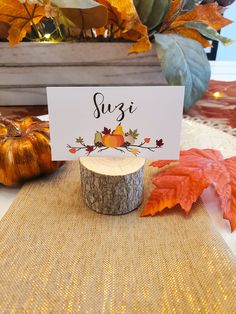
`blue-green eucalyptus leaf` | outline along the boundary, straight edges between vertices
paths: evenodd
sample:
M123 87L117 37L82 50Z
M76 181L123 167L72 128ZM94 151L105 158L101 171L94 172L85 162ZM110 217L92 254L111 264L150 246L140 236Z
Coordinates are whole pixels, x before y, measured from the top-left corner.
M156 34L155 39L157 54L160 61L163 72L167 80L170 85L185 85L185 94L184 109L187 110L198 100L206 89L207 89L210 78L211 71L210 70L210 66L205 53L201 45L196 41L179 35L169 34Z

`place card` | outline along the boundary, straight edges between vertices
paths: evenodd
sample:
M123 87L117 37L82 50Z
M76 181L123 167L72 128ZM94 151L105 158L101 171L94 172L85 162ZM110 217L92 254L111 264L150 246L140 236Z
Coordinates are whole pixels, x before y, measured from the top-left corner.
M180 86L143 86L133 87L128 86L124 87L51 87L47 88L52 151L52 160L75 160L82 156L121 157L132 157L136 156L148 159L173 159L175 160L179 158L181 124L183 111L184 91L184 87Z

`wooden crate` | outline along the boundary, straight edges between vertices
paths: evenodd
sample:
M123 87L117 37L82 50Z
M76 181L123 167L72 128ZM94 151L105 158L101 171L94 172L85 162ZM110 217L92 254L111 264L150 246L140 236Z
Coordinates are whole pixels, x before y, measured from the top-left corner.
M22 43L14 48L9 48L9 43L1 43L0 48L0 105L42 105L47 103L45 87L50 86L121 86L132 85L136 86L145 85L167 85L161 70L154 50L148 53L133 55L128 55L129 43L61 43L57 44L47 43Z

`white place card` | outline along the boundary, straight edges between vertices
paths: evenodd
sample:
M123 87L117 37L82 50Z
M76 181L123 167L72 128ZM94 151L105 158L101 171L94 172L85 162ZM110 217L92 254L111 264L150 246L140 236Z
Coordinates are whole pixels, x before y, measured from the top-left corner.
M176 86L140 86L138 87L54 87L47 88L52 151L52 156L53 160L75 160L82 156L135 157L133 156L143 157L147 159L157 159L162 160L179 158L179 152L181 125L183 109L184 91L184 87Z

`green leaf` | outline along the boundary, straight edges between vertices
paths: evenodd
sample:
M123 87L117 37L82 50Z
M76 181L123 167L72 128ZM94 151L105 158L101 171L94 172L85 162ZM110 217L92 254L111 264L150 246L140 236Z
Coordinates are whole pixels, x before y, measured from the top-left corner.
M184 109L187 110L198 100L206 89L207 89L210 78L211 71L210 70L210 66L205 53L201 45L196 41L179 35L169 34L155 34L155 41L157 50L157 54L159 58L163 72L167 80L170 85L185 85L185 94Z
M77 27L83 30L94 28L98 28L102 27L107 24L108 14L106 7L92 0L53 0L52 3L60 8L59 22L69 27Z
M226 37L222 36L213 28L204 23L200 22L196 22L192 21L194 22L188 22L184 23L184 26L189 28L194 29L201 33L204 36L210 39L222 42L225 45L229 45L233 43L234 41Z
M138 13L143 24L144 24L150 29L152 29L158 26L162 21L169 7L169 0L134 0L134 3L136 7Z
M82 144L83 146L84 142L84 141L82 137L80 137L76 139L76 143Z
M130 129L128 134L134 138L135 139L137 139L139 135L138 130L137 129L133 130Z

